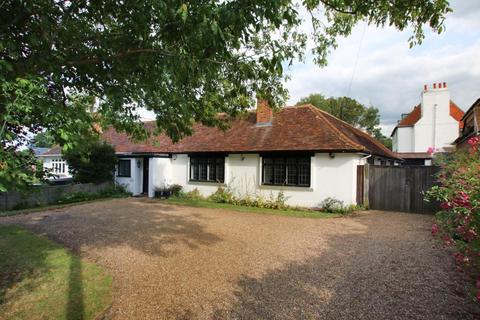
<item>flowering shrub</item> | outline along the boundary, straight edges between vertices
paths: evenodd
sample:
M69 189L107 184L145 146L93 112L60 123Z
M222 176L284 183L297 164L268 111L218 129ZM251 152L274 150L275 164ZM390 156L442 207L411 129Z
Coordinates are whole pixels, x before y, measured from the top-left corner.
M445 247L452 247L455 251L454 255L457 266L465 271L476 280L476 298L480 302L480 197L480 141L479 136L469 139L470 151L458 151L451 157L447 158L440 162L441 170L438 176L439 185L431 188L427 193L427 199L439 201L441 211L436 214L436 222L431 229L432 234L441 237Z

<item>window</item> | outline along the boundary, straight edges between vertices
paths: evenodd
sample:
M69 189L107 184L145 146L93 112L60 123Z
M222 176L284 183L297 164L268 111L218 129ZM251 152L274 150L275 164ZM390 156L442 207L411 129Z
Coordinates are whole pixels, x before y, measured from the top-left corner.
M190 156L190 181L216 182L223 183L224 181L224 173L225 157L193 156Z
M61 158L55 158L57 159L52 159L52 172L55 174L65 174L66 172L66 161Z
M267 185L278 185L295 186L310 187L310 156L293 156L285 157L265 156L262 161L262 184Z
M120 177L131 177L131 160L129 159L127 160L119 160L118 163L118 167L117 176Z

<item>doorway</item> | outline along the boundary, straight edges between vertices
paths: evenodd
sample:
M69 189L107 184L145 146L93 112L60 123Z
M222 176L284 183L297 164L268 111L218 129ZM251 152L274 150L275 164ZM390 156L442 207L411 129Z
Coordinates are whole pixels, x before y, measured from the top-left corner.
M143 186L142 191L143 193L148 195L149 177L149 158L145 158L147 157L143 158Z

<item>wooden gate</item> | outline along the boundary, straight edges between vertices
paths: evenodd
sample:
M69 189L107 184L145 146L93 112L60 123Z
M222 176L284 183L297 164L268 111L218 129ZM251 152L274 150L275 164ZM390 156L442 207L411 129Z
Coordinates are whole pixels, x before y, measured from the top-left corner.
M382 166L366 166L363 168L364 182L359 192L359 183L357 179L357 200L362 192L364 201L358 203L366 204L370 209L392 211L398 211L416 213L435 213L438 209L438 203L432 202L428 202L424 200L424 192L436 184L435 175L440 169L435 166L418 166L406 167L392 166L388 167ZM359 176L359 172L357 168L357 177Z

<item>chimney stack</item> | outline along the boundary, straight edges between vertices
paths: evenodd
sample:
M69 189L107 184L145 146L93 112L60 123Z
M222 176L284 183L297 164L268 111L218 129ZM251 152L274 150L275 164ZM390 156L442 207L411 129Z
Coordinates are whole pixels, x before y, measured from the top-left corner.
M266 126L271 125L272 120L273 116L273 112L269 105L268 101L264 99L257 98L257 99L256 122L257 126Z

